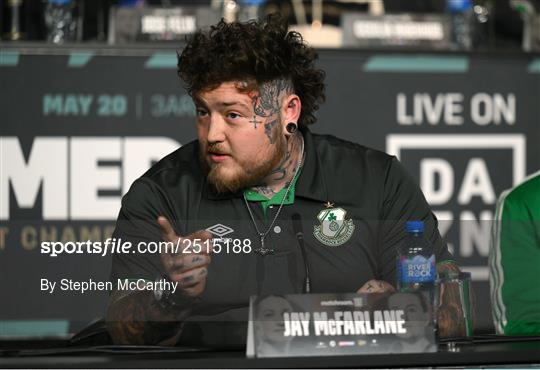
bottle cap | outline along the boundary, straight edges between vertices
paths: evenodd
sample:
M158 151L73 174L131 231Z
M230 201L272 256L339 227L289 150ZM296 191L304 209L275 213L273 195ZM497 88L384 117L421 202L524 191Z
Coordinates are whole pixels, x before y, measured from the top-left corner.
M447 8L450 12L455 13L459 13L464 12L472 8L473 5L471 0L447 0Z
M423 232L424 230L424 222L422 221L408 221L406 224L406 231L410 233L416 233Z
M64 5L69 4L73 2L73 0L49 0L48 2L51 4L60 5Z
M265 5L263 4L267 1L265 0L244 0L242 1L243 5L252 6L258 6Z
M139 0L122 0L118 3L119 7L136 7L143 4L143 2Z

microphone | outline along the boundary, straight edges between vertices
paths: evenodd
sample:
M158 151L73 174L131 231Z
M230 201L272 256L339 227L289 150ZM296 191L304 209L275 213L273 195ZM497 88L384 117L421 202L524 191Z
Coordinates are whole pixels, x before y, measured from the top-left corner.
M305 270L304 293L310 293L311 289L310 275L309 271L309 267L306 254L304 243L304 237L302 224L301 217L298 213L294 213L292 217L293 226L293 230L297 239L298 245L299 245Z

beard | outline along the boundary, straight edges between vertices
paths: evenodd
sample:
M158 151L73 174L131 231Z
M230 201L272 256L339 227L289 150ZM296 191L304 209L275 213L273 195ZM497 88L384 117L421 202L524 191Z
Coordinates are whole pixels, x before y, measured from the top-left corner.
M240 161L235 158L230 157L234 161L232 169L230 165L225 167L223 163L215 163L210 160L207 155L207 148L203 145L200 146L199 159L207 177L208 182L211 184L217 193L235 193L240 190L254 187L261 184L261 181L266 177L279 165L286 153L287 149L287 142L283 135L277 135L278 137L275 143L270 145L272 150L263 158L254 156L252 160ZM212 146L213 151L220 153L219 145Z

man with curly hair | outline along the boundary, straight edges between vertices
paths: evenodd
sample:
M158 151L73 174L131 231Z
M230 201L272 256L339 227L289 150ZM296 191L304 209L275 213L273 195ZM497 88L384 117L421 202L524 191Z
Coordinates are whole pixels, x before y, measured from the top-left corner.
M226 23L222 21L208 30L195 33L188 41L178 60L178 73L196 106L198 139L165 157L134 183L123 199L114 236L137 244L159 241L182 247L174 252L116 254L113 260L111 281L142 280L169 283L168 288L117 290L111 295L107 318L109 332L116 343L190 343L219 345L244 342L245 328L237 330L238 324L245 324L249 297L253 295L298 293L306 290L306 264L310 267L311 292L391 292L395 283L395 249L405 238L404 223L408 220L423 220L426 224L426 235L434 246L441 268L456 268L437 230L437 222L418 187L395 158L384 153L332 137L312 134L307 127L316 121L315 113L324 99L324 72L315 66L316 52L305 44L298 33L290 32L278 18L270 17L266 22ZM305 243L304 254L298 247L298 228L291 220L301 220Z

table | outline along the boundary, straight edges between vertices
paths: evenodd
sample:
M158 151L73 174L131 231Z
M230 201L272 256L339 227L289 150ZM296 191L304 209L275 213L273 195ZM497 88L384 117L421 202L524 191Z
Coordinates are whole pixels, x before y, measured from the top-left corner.
M91 350L72 348L73 353L55 354L46 354L50 351L60 348L66 343L60 342L36 341L28 343L18 343L19 348L35 352L30 356L12 356L17 343L0 342L0 347L5 352L0 352L0 367L19 368L160 368L348 368L435 367L479 367L509 365L540 367L540 339L535 338L528 340L522 340L515 342L497 340L466 343L459 343L454 346L441 344L438 353L347 356L280 358L264 359L247 359L243 350L220 351L187 349L187 352L179 352L183 349L168 349L158 347L138 353L132 353L130 347L115 348L107 347Z

